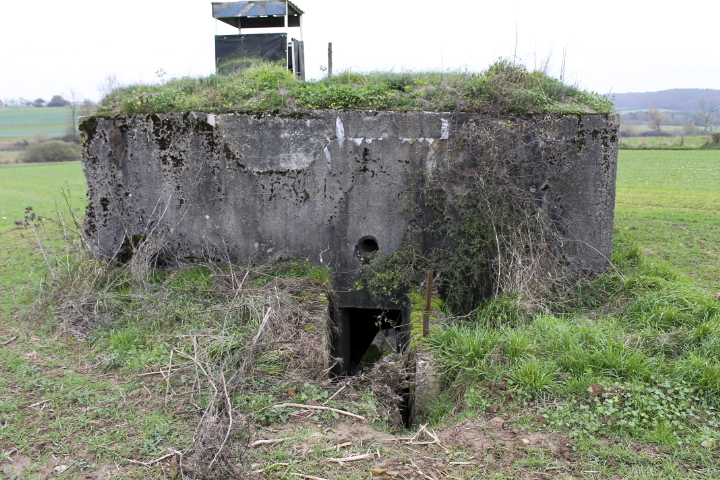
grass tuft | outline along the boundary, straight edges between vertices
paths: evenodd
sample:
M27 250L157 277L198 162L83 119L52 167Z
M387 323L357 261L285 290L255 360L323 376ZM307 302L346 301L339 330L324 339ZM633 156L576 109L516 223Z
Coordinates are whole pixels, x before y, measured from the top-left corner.
M227 75L215 75L205 78L181 78L154 85L134 85L116 89L102 99L97 115L149 114L186 111L203 111L210 112L291 109L355 109L413 111L460 111L522 115L538 113L610 113L614 111L612 103L602 96L569 86L541 72L528 72L523 65L501 59L481 73L451 72L433 72L403 73L379 72L366 74L346 72L314 82L301 82L285 68L276 64L257 64Z

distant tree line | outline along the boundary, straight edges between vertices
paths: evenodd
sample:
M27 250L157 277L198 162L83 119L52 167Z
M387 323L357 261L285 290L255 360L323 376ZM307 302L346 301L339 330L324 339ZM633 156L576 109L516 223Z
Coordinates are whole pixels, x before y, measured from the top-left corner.
M32 106L40 108L45 107L57 108L58 107L75 107L79 108L81 115L91 115L98 105L93 101L87 98L81 101L75 98L74 92L71 92L70 99L66 99L61 95L53 95L50 101L47 101L42 98L38 98L34 100L28 100L22 97L9 99L5 99L5 101L0 100L0 106Z
M634 126L646 125L657 134L663 134L662 126L680 126L684 135L708 134L713 132L716 122L720 117L720 101L713 99L701 98L698 104L699 109L692 111L676 111L653 108L643 111L637 111L621 113L621 136L635 136Z

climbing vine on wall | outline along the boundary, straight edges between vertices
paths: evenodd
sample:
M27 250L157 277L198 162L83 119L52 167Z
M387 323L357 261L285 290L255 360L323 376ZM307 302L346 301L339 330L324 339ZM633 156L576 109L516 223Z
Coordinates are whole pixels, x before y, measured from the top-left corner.
M549 116L538 119L494 119L467 121L461 116L455 120L455 134L446 157L429 178L423 176L406 194L415 211L420 234L407 241L404 249L393 253L375 255L363 273L363 285L377 298L399 299L407 291L420 283L429 269L436 272L438 288L449 308L456 312L468 312L489 296L514 293L527 302L542 302L549 292L576 275L563 260L564 227L560 221L558 198L553 196L552 177L562 159L557 157L553 144L560 141L556 127L557 117Z

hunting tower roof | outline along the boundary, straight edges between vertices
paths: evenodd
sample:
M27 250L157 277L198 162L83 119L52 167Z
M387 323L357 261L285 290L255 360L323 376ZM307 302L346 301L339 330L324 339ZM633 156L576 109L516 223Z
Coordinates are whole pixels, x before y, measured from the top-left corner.
M212 6L214 18L234 27L243 29L252 28L295 27L300 26L300 17L305 13L291 2L283 0L258 0L254 1L226 2L213 2ZM284 21L287 16L287 23Z

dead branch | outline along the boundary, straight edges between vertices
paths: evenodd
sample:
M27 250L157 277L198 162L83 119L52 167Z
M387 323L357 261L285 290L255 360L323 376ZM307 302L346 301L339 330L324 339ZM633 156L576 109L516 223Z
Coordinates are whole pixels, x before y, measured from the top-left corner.
M173 360L174 350L171 350L169 362L168 366L167 375L162 374L165 378L166 382L165 403L165 407L167 407L170 389L170 380Z
M6 341L1 344L0 344L1 346L5 346L16 340L19 337L15 336L14 337Z
M253 339L252 344L251 342L250 348L253 348L256 344L263 332L272 312L272 308L268 308L268 309L262 321L257 333Z
M325 478L308 475L297 473L289 473L288 475L297 477L309 480L326 480Z
M348 386L346 385L344 385L338 390L330 397L325 401L324 400L323 405L325 405L334 398L340 393Z
M324 406L318 406L302 404L290 403L285 403L281 404L277 404L269 408L302 408L318 410L325 410L348 416L354 418L361 420L365 420L365 417L358 415L345 411L333 408Z
M18 453L18 451L16 448L12 448L12 449L6 452L3 452L3 456L8 459L11 463L14 463L14 461L11 456L14 453Z
M182 453L178 451L173 449L168 449L172 452L149 462L143 462L131 459L127 459L127 461L134 464L138 464L144 466L151 466L154 464L171 457L178 455L182 457Z
M224 397L227 403L228 407L228 425L225 436L222 442L215 455L207 468L212 471L212 467L215 463L223 450L232 431L234 422L232 412L232 402L230 396L228 392L227 385L224 374L223 375L221 371L221 377L223 385L223 389Z
M406 442L411 445L430 445L435 444L447 452L448 452L448 449L442 445L437 435L432 432L425 427L428 425L422 425L418 431L411 439L405 438L398 439ZM431 441L417 441L418 437L423 433L432 439Z
M337 458L331 458L327 459L328 462L333 463L344 464L342 463L356 461L371 458L372 454L365 454L357 455L349 457Z
M438 437L433 433L426 429L426 425L422 425L416 434L410 439L408 443L415 445L420 445L439 444L440 442ZM433 440L431 441L417 441L417 439L423 432Z
M209 381L210 379L210 384L214 391L215 397L218 393L218 389L214 382L212 382L210 376L205 369L199 362L197 359L190 356L180 351L174 349L171 351L186 358L195 364L200 370Z
M161 369L161 370L151 372L143 373L137 375L138 377L142 377L156 375L162 375L164 379L166 377L167 373ZM187 363L179 365L174 364L173 367L174 371L177 371L186 368L191 365L193 364L191 363Z
M427 479L432 480L436 480L434 478L424 474L423 472L418 466L412 459L410 459L410 463L414 466L418 473L418 474Z
M352 442L347 442L343 443L324 449L324 451L328 451L332 450L339 451L340 448L342 448L353 445L352 444Z
M262 445L274 445L282 442L289 439L289 437L284 437L286 438L270 439L265 439L257 440L251 443L249 447L256 447Z
M252 471L252 473L256 474L263 473L268 470L275 468L273 467L284 466L290 466L290 464L288 463L275 463L265 468Z

